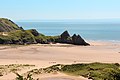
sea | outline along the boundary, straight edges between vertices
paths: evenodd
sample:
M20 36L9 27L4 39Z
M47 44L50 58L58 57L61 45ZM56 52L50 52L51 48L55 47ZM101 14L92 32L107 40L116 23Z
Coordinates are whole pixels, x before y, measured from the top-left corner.
M81 37L87 40L100 41L105 41L120 42L120 23L109 23L105 22L101 23L97 23L83 22L58 22L50 21L52 22L47 21L49 22L43 22L45 21L41 22L37 21L38 22L33 21L35 22L26 22L22 21L24 22L16 22L17 24L25 29L35 29L40 33L44 34L48 36L55 36L59 35L66 30L70 33L71 37L73 34L77 34L81 35Z

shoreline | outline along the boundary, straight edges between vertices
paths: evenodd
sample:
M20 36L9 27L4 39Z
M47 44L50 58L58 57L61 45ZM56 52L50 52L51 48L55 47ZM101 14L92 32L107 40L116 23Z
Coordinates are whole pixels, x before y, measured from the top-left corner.
M49 49L51 48L52 50L52 47L55 51L55 49L58 50L56 49L60 50L65 51L64 49L68 48L69 50L69 48L78 50L78 49L82 48L80 49L84 49L88 50L89 49L90 50L94 49L95 50L96 48L96 52L99 47L101 50L105 50L110 48L113 49L111 48L116 49L118 49L118 53L119 53L119 49L118 48L120 47L120 43L110 42L96 41L95 41L88 42L92 45L88 46L81 46L77 45L65 44L59 44L61 43L53 44L38 44L24 45L0 45L0 52L4 51L7 52L9 52L6 50L13 51L15 50L16 51L18 50L17 54L21 52L19 51L22 49L21 53L22 52L27 52L28 55L29 50L35 52L42 53L37 49L41 48L45 49L46 47L46 51L47 49L49 54ZM90 53L88 52L86 50L86 53ZM97 51L96 53L98 53ZM105 48L107 49L104 49ZM85 52L84 50L83 51ZM30 53L31 55L31 52Z

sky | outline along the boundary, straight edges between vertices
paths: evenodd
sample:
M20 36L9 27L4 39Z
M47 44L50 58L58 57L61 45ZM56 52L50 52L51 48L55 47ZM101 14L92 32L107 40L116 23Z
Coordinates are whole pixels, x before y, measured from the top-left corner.
M4 18L8 18L14 20L57 20L74 19L72 20L77 19L75 20L80 19L119 19L120 17L120 0L0 0L0 17Z

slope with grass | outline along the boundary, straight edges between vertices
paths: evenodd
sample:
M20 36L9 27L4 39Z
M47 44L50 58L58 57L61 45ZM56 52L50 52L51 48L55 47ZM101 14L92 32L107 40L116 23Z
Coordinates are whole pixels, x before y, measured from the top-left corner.
M20 29L20 27L12 21L8 19L2 18L0 18L0 32L8 32L18 30Z
M63 35L53 36L46 36L43 34L36 32L38 31L34 29L26 30L25 30L21 27L20 27L12 21L8 19L2 18L0 18L0 44L32 44L39 43L43 44L56 43L64 43L78 45L90 45L84 41L79 35L77 36L75 35L74 37L68 36L66 36L66 33L61 34ZM65 32L67 32L66 30ZM69 34L68 32L67 34Z
M50 73L59 72L67 74L73 76L82 76L89 79L96 80L120 80L120 65L117 63L113 64L103 63L91 63L89 64L80 64L64 65L60 64L51 66L51 67L40 69L35 69L31 71L28 72L28 74L39 75L45 73Z

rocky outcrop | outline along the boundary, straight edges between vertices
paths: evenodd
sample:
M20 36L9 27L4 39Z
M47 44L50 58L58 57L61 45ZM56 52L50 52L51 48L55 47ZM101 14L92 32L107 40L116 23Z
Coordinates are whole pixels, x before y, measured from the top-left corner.
M64 31L60 36L59 42L62 43L71 43L71 38L68 32L69 31Z
M63 40L69 38L67 37L71 37L70 36L67 30L65 31L59 36L61 36L61 40L62 38Z
M86 43L84 39L80 37L82 36L78 35L75 34L71 37L69 33L67 32L69 31L64 31L60 36L59 40L57 41L60 43L64 43L78 45L82 45L86 46L91 44Z
M84 46L88 45L90 45L83 40L85 39L82 39L80 35L78 35L74 34L72 37L72 44L77 45L86 45Z

